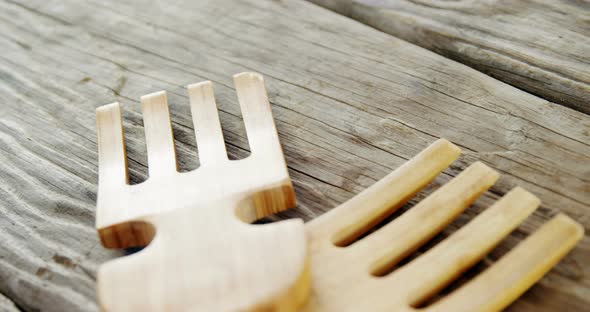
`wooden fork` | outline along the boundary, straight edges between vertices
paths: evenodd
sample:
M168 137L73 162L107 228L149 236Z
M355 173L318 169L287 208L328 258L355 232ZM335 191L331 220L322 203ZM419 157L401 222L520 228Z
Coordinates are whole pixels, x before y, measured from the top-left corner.
M99 160L99 181L96 224L103 246L110 248L122 248L149 245L140 252L108 262L99 269L97 290L101 308L110 311L223 311L270 310L293 311L307 296L309 280L307 249L303 224L299 219L264 225L249 225L251 221L294 206L295 198L275 127L262 76L254 73L244 73L233 76L252 154L244 160L230 161L227 157L211 82L204 82L188 86L201 166L196 171L177 173L177 164L166 95L163 91L141 97L148 154L149 179L141 184L129 185L120 109L118 102L97 109Z
M557 215L489 268L455 291L426 307L420 306L477 262L536 209L541 201L520 187L515 188L465 226L422 255L388 274L394 267L443 229L497 180L499 174L481 163L475 163L438 190L385 226L355 242L364 233L400 207L459 156L461 150L442 138L402 166L355 197L306 225L311 247L312 293L304 311L415 311L423 309L430 311L497 311L507 306L538 280L570 250L584 236L582 227L563 214Z

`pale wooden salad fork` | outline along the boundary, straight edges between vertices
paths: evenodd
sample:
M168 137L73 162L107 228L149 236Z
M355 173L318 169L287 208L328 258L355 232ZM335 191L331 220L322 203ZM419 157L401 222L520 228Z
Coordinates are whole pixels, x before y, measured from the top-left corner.
M583 228L567 216L558 214L491 266L468 282L437 301L424 307L424 303L482 258L536 209L540 202L535 196L518 187L512 190L469 223L428 251L406 264L396 268L403 260L443 229L497 180L498 173L481 163L475 163L413 207L381 228L360 239L364 233L403 205L458 157L460 149L442 138L399 168L349 201L306 224L306 229L310 240L312 288L310 299L303 311L470 311L497 311L503 309L537 281L574 247L583 235Z
M148 181L129 186L120 108L118 102L97 108L99 159L99 184L97 204L96 226L104 247L120 248L149 245L140 252L108 262L99 269L97 291L101 308L108 311L228 311L271 310L292 311L306 299L309 286L308 254L303 223L297 219L262 225L246 224L254 220L295 206L295 197L283 156L262 77L254 72L234 75L234 80L252 153L244 160L228 160L211 83L204 82L188 86L201 166L194 171L183 173L178 172L166 94L162 91L141 97L147 146L149 173Z

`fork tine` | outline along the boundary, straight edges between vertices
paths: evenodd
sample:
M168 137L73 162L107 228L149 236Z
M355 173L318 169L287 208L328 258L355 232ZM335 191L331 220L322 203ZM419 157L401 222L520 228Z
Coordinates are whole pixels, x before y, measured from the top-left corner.
M270 104L268 100L263 78L260 74L248 72L238 74L234 75L234 82L239 101L252 154L262 153L273 156L278 155L282 156L282 152L279 141L277 132L273 118Z
M354 253L366 258L366 255L378 255L375 262L375 258L367 259L371 262L371 272L376 275L380 275L386 272L392 266L414 251L442 230L451 222L495 182L499 176L497 172L482 163L476 162L469 167L456 177L398 218L364 239L351 246ZM405 237L401 241L399 237Z
M210 81L207 81L199 83L188 85L188 90L190 99L191 111L199 152L199 158L201 165L215 164L227 159L227 155L220 123L212 85Z
M482 258L498 243L514 229L536 209L540 202L538 198L521 188L517 187L511 191L468 224L429 251L390 276L392 278L387 282L398 283L402 279L410 295L409 302L413 306L422 302L441 289Z
M459 156L460 150L457 146L444 139L439 139L403 165L348 201L319 218L310 222L307 226L317 231L335 236L330 238L337 246L344 246L350 243L396 210L404 204Z
M469 282L433 305L428 311L472 311L476 310L493 311L499 311L503 309L528 289L546 273L570 251L583 236L584 230L580 225L565 215L559 214L553 218L489 268Z
M120 107L119 103L107 104L96 109L98 143L99 165L99 186L104 187L107 185L113 185L118 186L128 184L128 170Z
M177 171L177 162L175 152L175 148L168 106L166 93L163 91L142 96L141 99L146 140L148 161L149 177L168 175Z

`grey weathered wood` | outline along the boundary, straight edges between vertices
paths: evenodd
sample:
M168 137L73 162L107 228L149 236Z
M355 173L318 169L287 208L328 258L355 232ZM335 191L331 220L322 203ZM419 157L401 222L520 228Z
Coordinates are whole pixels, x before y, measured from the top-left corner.
M282 143L298 197L299 207L280 217L303 217L307 221L345 200L393 170L438 137L445 137L462 146L465 155L432 184L438 186L477 159L503 172L501 181L451 227L457 228L515 185L522 185L543 199L543 206L489 256L491 262L558 211L564 211L590 228L590 116L525 93L472 69L304 1L169 1L158 3L140 1L83 3L78 1L5 0L0 2L0 237L0 291L26 310L61 311L91 311L97 309L94 292L95 274L99 264L122 253L101 248L93 226L97 171L94 108L116 100L123 103L126 135L133 182L146 179L146 157L138 100L141 95L167 89L182 169L196 168L195 144L185 85L204 80L213 80L230 157L247 156L248 145L231 81L231 74L248 70L260 72L265 78ZM590 239L586 236L579 246L536 286L515 303L511 309L521 311L581 310L590 304Z
M586 1L550 0L507 1L493 0L460 1L412 0L309 0L383 31L461 62L517 87L552 101L586 113L590 113L590 3Z

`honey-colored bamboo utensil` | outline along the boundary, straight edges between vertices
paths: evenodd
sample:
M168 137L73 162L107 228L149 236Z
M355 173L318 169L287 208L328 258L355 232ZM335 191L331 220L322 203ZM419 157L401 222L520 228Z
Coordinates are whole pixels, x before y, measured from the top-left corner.
M394 220L359 240L358 238L401 206L459 156L461 150L442 138L420 153L401 167L342 205L306 224L311 250L312 293L305 311L434 311L497 311L507 306L538 280L570 250L583 237L583 228L564 214L557 215L486 270L464 285L437 301L425 307L420 306L477 262L536 209L540 202L535 196L518 187L511 191L465 226L437 245L412 261L390 272L394 267L443 229L497 180L498 173L481 163L475 163L439 189Z
M99 269L97 291L101 307L108 311L230 311L269 310L292 311L307 297L309 278L307 250L303 223L298 219L263 225L249 225L251 221L294 206L295 198L275 127L262 76L252 73L244 73L233 76L252 154L244 160L230 161L227 157L211 83L204 82L188 86L201 166L195 171L178 173L172 130L165 92L159 92L141 97L148 154L149 179L141 184L129 185L120 109L118 102L97 109L99 160L99 184L97 204L96 226L104 247L119 248L149 245L140 252L108 262Z

